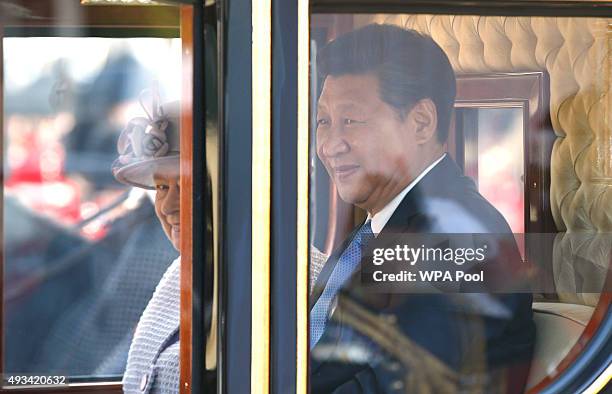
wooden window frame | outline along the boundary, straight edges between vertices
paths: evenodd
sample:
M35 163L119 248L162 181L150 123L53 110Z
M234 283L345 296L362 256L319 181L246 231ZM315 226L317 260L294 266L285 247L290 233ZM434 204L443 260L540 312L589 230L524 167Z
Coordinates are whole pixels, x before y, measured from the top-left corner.
M190 235L181 237L181 310L180 331L181 350L180 393L191 393L193 378L200 386L204 374L192 374L192 369L200 371L204 361L192 359L193 332L203 331L202 311L193 304L193 285L198 293L207 291L206 284L194 279L201 272L202 263L193 268L192 259L202 259L203 253L199 239L204 236L202 227L205 217L194 220L193 212L204 212L199 202L207 187L202 176L203 165L206 161L204 145L205 131L194 135L193 124L197 121L205 125L203 103L198 92L203 91L203 76L194 75L194 62L202 62L203 33L202 26L203 1L176 1L178 6L85 6L79 15L58 12L62 7L54 7L58 2L69 7L80 6L80 0L56 0L52 1L16 0L11 3L30 11L35 18L19 16L4 20L0 14L0 93L4 87L3 60L3 39L7 30L18 31L22 36L24 29L31 36L51 35L84 36L93 34L105 37L129 37L134 35L160 37L186 36L182 41L183 67L181 120L181 233ZM57 387L4 387L0 385L0 393L69 393L74 394L97 393L123 393L121 382L98 382L76 383ZM4 303L0 302L0 376L4 368ZM3 249L0 247L0 277L3 278ZM0 112L0 130L3 130L3 114ZM3 94L0 94L0 108L3 108ZM0 281L0 294L3 294L3 281ZM4 190L0 190L0 196L4 202ZM195 339L197 347L203 342ZM0 138L0 149L5 142ZM198 164L192 161L197 157ZM205 350L205 340L202 345ZM3 205L0 210L2 216Z
M465 74L457 76L457 93L455 103L456 110L466 108L480 109L487 108L521 108L523 113L524 159L524 213L525 233L539 233L556 232L547 191L550 190L550 171L545 170L549 162L555 137L550 121L549 110L549 78L546 72L529 72L527 73L480 74ZM469 155L470 162L478 161L476 156L465 151L459 140L467 142L477 142L478 135L465 136L459 122L455 121L456 127L449 132L448 150L462 168L467 164L465 160Z

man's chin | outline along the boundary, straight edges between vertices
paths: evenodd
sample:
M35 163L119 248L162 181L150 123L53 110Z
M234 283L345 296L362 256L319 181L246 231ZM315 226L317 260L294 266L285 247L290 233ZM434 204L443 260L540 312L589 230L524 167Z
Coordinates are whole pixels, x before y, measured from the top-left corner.
M339 187L338 189L338 193L340 197L344 202L355 205L359 205L359 204L363 199L361 195L361 194L354 190L348 190L347 188L343 188Z

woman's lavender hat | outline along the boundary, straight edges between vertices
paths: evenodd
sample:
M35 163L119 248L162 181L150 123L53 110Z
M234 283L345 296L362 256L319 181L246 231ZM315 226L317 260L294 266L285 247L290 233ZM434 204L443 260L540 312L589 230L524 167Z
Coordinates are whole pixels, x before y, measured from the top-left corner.
M112 165L112 172L115 178L121 183L146 189L155 189L153 175L158 172L179 175L179 128L180 106L178 101L167 103L163 105L159 104L159 98L157 94L152 94L151 111L144 105L143 98L147 91L140 95L140 102L147 117L138 117L130 120L120 136L117 145L119 156Z

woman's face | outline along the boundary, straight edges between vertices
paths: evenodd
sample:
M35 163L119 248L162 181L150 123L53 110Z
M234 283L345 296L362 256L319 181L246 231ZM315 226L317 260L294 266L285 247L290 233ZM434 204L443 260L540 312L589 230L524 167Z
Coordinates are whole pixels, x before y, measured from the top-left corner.
M165 233L172 243L176 250L180 251L180 191L179 184L180 178L178 174L156 173L154 179L156 187L155 210Z

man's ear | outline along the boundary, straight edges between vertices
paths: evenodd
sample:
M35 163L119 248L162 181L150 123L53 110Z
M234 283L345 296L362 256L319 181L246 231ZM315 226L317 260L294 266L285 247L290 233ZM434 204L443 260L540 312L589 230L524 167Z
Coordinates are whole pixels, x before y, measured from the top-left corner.
M436 107L432 100L427 98L418 101L411 110L409 116L411 116L416 127L415 134L417 143L421 144L429 142L432 138L436 138L437 126L437 112Z

